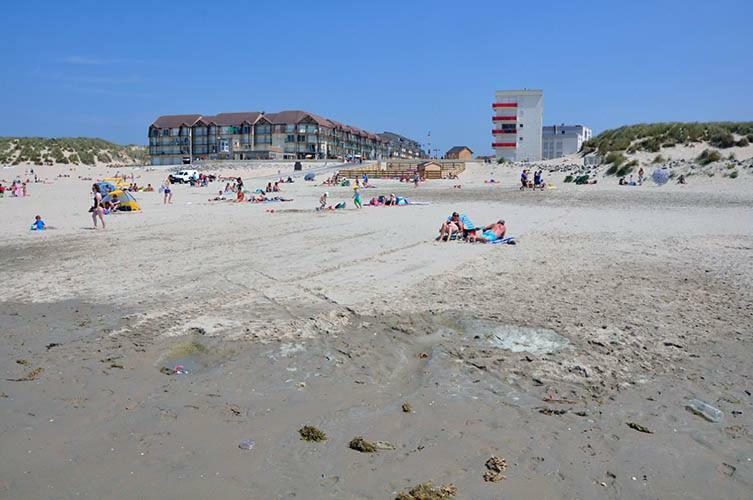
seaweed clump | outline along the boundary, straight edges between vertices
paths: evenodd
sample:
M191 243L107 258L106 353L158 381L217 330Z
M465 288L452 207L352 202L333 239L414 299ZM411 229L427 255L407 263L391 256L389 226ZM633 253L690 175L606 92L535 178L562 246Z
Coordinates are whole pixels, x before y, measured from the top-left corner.
M502 474L508 467L506 460L492 455L485 464L487 471L482 478L488 482L498 482L507 478Z
M410 403L408 402L404 402L402 405L402 411L406 413L412 413L413 411L413 409Z
M321 442L326 440L327 438L326 434L322 431L314 426L307 425L298 430L302 440L312 442Z
M357 436L352 439L349 444L349 448L364 453L373 453L377 451L377 448L375 444L365 440L362 436Z
M442 500L454 497L457 493L457 489L452 483L436 488L434 487L431 482L425 482L417 485L405 492L399 493L395 500Z

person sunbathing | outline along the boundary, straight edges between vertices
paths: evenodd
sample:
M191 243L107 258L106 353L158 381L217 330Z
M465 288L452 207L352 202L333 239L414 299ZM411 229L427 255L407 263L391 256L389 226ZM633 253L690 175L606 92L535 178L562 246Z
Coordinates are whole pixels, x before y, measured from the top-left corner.
M481 229L482 231L481 235L470 235L468 241L473 242L477 241L483 243L491 243L504 238L506 231L505 220L499 220L495 223L493 223Z
M463 231L463 224L460 218L460 216L457 212L453 212L447 221L443 222L441 226L439 231L439 235L436 240L439 241L450 241L453 235Z
M218 195L213 198L208 199L208 201L212 202L215 201L226 201L226 198L222 190L218 190Z
M245 199L245 193L241 190L243 189L238 189L236 199L235 201L238 202L243 202Z

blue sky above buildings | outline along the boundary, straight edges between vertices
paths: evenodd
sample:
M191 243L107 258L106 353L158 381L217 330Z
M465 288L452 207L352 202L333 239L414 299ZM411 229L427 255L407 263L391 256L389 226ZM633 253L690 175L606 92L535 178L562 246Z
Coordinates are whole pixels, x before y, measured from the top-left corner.
M0 47L4 56L0 76L0 135L96 136L122 143L145 143L147 127L157 115L167 114L304 109L375 132L394 131L424 142L430 129L433 142L443 149L464 143L478 153L491 153L492 105L495 89L542 88L545 93L544 123L582 123L598 131L625 124L658 121L753 120L753 62L750 29L753 19L753 1L651 1L613 2L581 1L497 2L384 1L378 2L326 1L151 2L31 1L4 3L0 24Z

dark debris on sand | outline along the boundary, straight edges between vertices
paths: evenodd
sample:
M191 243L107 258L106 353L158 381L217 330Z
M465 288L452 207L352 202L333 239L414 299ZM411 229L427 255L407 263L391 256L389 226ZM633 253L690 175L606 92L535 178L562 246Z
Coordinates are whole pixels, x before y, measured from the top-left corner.
M506 460L500 457L492 456L486 461L485 466L488 471L484 474L483 479L488 482L498 482L507 478L502 474L508 467Z
M327 438L326 434L322 431L314 426L307 425L298 430L302 440L312 442L321 442L326 440Z
M396 500L442 500L454 497L457 493L457 489L452 483L437 488L433 487L432 482L427 482L416 485L406 492L402 492L397 495Z

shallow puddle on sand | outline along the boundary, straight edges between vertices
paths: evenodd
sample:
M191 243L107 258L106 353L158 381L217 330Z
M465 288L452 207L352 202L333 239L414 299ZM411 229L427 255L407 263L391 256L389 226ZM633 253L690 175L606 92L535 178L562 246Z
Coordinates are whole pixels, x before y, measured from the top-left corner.
M207 370L218 365L222 358L221 354L214 348L194 340L177 342L170 347L161 357L158 363L159 368L168 368L174 370L180 366L185 374L193 374Z
M549 329L518 326L502 324L486 320L466 320L460 322L466 333L471 335L476 339L491 346L515 352L524 352L536 354L552 353L566 348L569 344L569 339Z

